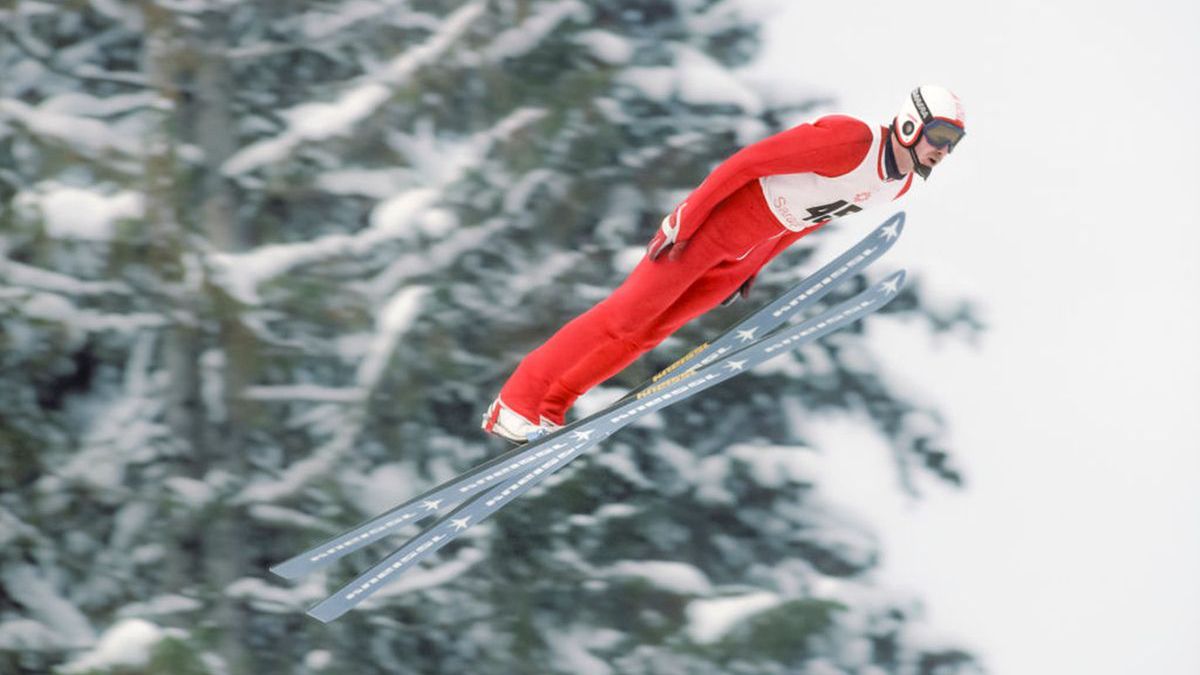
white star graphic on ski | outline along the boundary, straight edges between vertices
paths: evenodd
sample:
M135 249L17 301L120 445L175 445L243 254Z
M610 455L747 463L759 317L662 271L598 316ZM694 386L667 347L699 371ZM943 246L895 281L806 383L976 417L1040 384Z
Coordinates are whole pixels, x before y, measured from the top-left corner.
M894 294L898 292L898 285L899 281L898 277L893 279L885 282L880 286L889 294Z
M466 516L459 519L452 519L450 522L453 527L455 527L456 531L460 531L465 529L469 526L470 516Z
M738 331L737 338L745 342L749 342L755 340L755 335L758 330L758 326L750 329Z
M881 234L886 238L890 240L896 238L899 234L898 230L899 224L895 223L886 227L881 230Z
M595 432L594 428L593 430L582 430L573 432L573 438L576 440L585 441L589 439Z
M426 500L421 504L429 511L434 511L438 510L443 500L439 499L437 500Z
M742 371L747 361L745 359L740 361L730 361L725 364L726 367L730 369L731 372L737 372Z

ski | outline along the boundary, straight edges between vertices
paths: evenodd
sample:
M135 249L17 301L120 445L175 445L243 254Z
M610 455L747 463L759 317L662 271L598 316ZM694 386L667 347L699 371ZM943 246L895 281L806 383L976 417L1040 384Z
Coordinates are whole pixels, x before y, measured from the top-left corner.
M370 545L410 524L438 514L516 473L561 451L568 435L587 429L606 413L606 409L571 424L535 442L516 447L461 474L392 509L270 568L273 573L284 578L295 579L324 567L347 555ZM612 405L617 406L643 393L686 365L688 372L713 362L733 350L761 339L793 316L813 305L839 284L883 255L897 240L904 226L905 214L900 210L856 244L784 293L771 303L753 312L712 341L696 348Z
M859 320L890 302L903 286L905 273L900 270L852 298L796 325L779 330L708 365L688 370L645 389L637 397L621 402L591 418L582 427L557 433L555 442L547 444L548 452L522 473L500 484L493 485L484 493L474 497L411 539L386 558L310 609L307 614L323 622L331 622L376 593L390 579L416 565L452 541L464 531L484 519L543 481L577 457L619 430L639 419L726 381L778 355L810 342Z

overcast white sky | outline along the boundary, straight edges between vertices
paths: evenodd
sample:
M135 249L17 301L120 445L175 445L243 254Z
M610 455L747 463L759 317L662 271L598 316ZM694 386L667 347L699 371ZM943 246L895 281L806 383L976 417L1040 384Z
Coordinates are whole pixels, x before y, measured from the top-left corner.
M769 25L762 68L839 98L838 110L881 121L890 118L912 85L934 81L958 91L967 108L969 136L923 191L906 204L909 227L879 273L896 266L909 267L939 298L971 297L983 307L990 329L979 348L933 343L920 328L885 319L871 320L884 367L949 415L953 445L971 480L965 493L934 488L926 500L913 503L897 494L882 444L853 422L813 422L813 432L829 456L832 494L880 523L887 546L886 580L927 598L930 622L978 649L995 672L1005 675L1119 674L1194 675L1200 672L1200 316L1199 140L1193 126L1200 109L1200 2L1042 2L968 3L934 0L921 3L847 1L834 3L787 2ZM866 214L847 231L829 235L830 247L848 243L887 214Z

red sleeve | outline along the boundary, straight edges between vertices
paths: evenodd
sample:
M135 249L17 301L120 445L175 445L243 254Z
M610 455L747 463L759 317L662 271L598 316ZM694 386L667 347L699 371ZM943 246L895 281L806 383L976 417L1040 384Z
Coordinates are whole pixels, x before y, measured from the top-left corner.
M685 241L719 204L745 184L768 175L799 173L815 173L830 178L850 172L861 163L869 150L872 138L871 128L865 123L850 116L830 115L776 134L744 148L716 167L702 183L676 210L677 223L680 229L678 239Z

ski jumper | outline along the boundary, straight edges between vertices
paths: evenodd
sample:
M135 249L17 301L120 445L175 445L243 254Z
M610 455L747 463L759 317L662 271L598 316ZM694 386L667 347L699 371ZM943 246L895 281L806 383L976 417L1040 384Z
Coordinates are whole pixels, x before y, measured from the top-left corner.
M526 356L500 391L502 403L534 423L543 418L561 426L567 411L579 396L620 371L692 319L720 304L793 242L835 218L896 199L909 190L913 174L892 180L884 166L889 130L843 115L830 115L785 131L746 147L715 168L702 184L675 210L678 256L645 257L610 296L561 328L549 340Z

